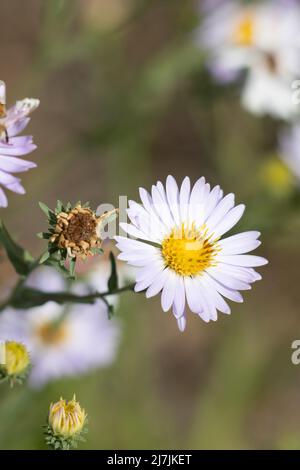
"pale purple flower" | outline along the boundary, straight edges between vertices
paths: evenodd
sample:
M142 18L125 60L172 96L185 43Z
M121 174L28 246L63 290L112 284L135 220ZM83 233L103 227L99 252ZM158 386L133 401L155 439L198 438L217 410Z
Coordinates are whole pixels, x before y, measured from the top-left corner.
M27 171L32 168L36 167L36 163L19 158L30 153L37 148L33 141L31 136L16 136L25 129L31 118L27 116L39 106L39 100L30 98L26 98L18 102L6 111L6 93L4 81L0 81L0 207L7 207L8 203L7 198L2 188L7 189L19 194L24 194L25 190L21 183L21 179L13 175L16 173L21 173Z
M141 204L130 200L127 213L131 223L121 223L121 228L132 237L116 236L117 245L121 252L118 258L137 268L135 292L145 291L147 299L161 293L161 304L164 311L172 310L181 331L186 327L186 303L190 310L207 322L217 320L217 310L229 315L230 309L224 298L237 302L244 301L239 291L250 289L253 282L262 278L253 268L268 263L264 258L247 254L260 245L259 237L260 233L256 231L245 232L222 239L223 235L235 226L242 216L245 208L242 204L235 206L235 199L233 194L224 195L219 185L211 188L203 176L192 187L189 177L185 178L179 188L173 176L168 176L165 186L160 182L152 186L151 195L144 188L140 188Z
M242 92L242 103L247 110L257 115L269 114L279 118L288 120L298 113L298 108L292 103L291 83L300 76L300 40L299 36L300 22L300 2L279 0L243 3L235 0L231 0L226 2L222 2L218 8L212 8L205 14L203 23L196 34L196 40L208 53L207 65L212 74L218 82L223 83L236 80L244 71L246 77Z
M25 310L17 310L9 307L3 312L0 318L0 341L14 340L23 343L27 347L31 357L32 366L29 378L29 384L37 389L52 380L67 376L76 376L98 368L109 366L115 360L120 338L120 324L115 318L109 320L107 306L100 298L93 304L75 304L59 305L53 302L49 302L42 306ZM54 269L50 267L41 267L34 271L27 280L27 286L48 292L58 292L66 290L67 286L63 277ZM103 278L103 271L101 267L83 281L76 283L72 289L75 293L82 295L91 292L107 290L107 277ZM54 332L50 329L54 322L60 319L63 314L67 314L58 327Z

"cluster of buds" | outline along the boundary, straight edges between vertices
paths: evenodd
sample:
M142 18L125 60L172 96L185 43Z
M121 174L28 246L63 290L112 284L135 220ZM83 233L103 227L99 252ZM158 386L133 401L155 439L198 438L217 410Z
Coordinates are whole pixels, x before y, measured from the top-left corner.
M55 450L69 450L77 447L79 441L85 441L84 436L87 432L87 415L85 411L76 400L75 394L72 400L67 401L62 398L57 402L50 405L48 420L45 432L45 438L48 446Z
M85 259L89 256L102 253L101 244L102 246L102 230L105 225L117 216L118 210L111 211L99 216L90 208L88 203L83 205L79 202L73 207L69 202L65 207L59 200L54 212L41 202L40 206L48 218L49 227L48 232L39 233L40 238L48 239L48 250L41 259L40 263L46 262L47 260L55 255L59 263L63 266L68 257L70 260L70 274L74 274L76 258Z
M28 374L30 366L30 359L29 354L26 348L23 344L13 341L7 341L1 345L0 370L0 380L4 381L8 380L11 386L13 386L17 383L22 384L26 378Z

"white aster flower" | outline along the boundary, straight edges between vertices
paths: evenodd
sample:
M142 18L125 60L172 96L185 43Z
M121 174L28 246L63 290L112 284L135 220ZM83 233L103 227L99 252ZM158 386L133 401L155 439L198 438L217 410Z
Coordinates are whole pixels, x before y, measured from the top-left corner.
M219 8L211 9L205 19L198 35L198 39L210 53L209 68L218 81L226 82L235 80L243 71L247 72L245 85L242 94L242 104L251 112L258 115L269 114L282 119L288 119L298 111L292 100L291 86L293 81L299 77L300 71L300 41L298 32L300 27L300 4L293 0L274 0L243 5L235 1L223 2Z
M42 306L26 310L19 310L8 308L3 312L0 318L0 340L12 340L21 342L27 347L31 357L32 367L29 377L29 384L34 387L41 387L49 381L65 376L72 376L85 373L89 370L110 365L115 358L120 337L120 325L115 319L109 320L106 303L99 299L93 304L79 304L59 305L53 302L49 302ZM34 271L28 280L27 286L49 292L60 292L66 289L64 278L54 269L49 267L41 267ZM79 294L84 294L98 288L89 278L87 283L76 284L72 290ZM99 283L99 291L103 283L105 287L106 279ZM56 321L60 321L59 326L54 327ZM60 319L66 312L67 314L61 322Z
M202 176L192 188L189 177L185 177L179 189L173 176L168 176L165 188L160 181L152 187L151 196L145 189L139 188L142 205L130 200L128 212L131 224L122 223L121 228L135 239L117 236L117 245L121 252L118 258L137 268L135 292L145 291L148 298L156 295L161 292L161 304L164 311L172 309L180 330L184 331L186 324L185 308L187 303L191 311L200 316L204 321L217 320L217 310L229 315L230 309L223 297L238 302L244 301L239 291L251 289L250 284L262 278L253 268L268 263L264 258L245 254L260 246L259 232L255 231L244 232L221 240L222 235L229 231L240 219L244 211L245 205L235 206L233 193L223 197L223 192L218 185L212 189Z

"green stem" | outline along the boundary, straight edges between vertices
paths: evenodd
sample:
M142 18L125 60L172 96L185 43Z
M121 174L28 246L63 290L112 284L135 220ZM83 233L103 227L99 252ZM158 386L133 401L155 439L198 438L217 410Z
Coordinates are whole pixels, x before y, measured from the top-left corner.
M20 309L27 309L32 307L41 306L47 302L52 301L61 304L70 302L84 304L92 304L98 299L106 300L106 297L122 293L128 291L133 291L134 287L134 284L130 284L123 287L101 293L97 292L85 295L79 295L68 292L46 292L24 287L22 282L17 285L9 299L0 306L0 311L9 306Z

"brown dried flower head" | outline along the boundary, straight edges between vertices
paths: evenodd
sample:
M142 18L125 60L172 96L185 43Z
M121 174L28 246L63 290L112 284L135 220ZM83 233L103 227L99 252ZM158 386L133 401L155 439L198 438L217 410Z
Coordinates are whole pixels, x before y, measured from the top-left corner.
M85 258L89 255L93 255L93 249L101 247L102 240L99 237L97 233L97 227L101 217L97 217L95 213L91 209L82 207L78 205L69 212L60 212L57 216L57 221L55 229L55 232L50 239L50 243L55 243L59 248L67 250L69 256L73 258L78 257Z

